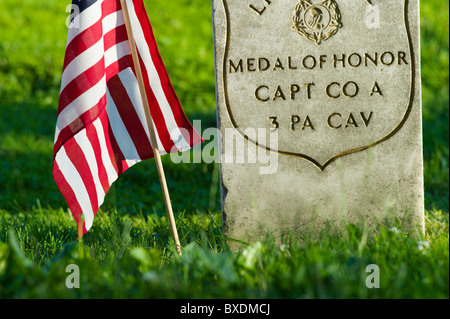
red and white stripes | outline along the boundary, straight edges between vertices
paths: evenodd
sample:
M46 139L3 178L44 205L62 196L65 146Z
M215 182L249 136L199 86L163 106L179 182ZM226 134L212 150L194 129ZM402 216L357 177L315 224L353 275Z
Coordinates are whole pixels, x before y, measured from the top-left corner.
M79 216L83 213L85 220L84 233L90 229L95 215L112 183L127 169L136 163L153 156L147 124L131 57L129 45L119 0L91 0L83 4L87 7L78 15L80 28L69 29L61 86L61 90L55 136L53 173L55 179L78 224ZM127 0L133 30L156 134L158 148L162 154L177 151L184 151L201 142L201 138L195 131L186 117L171 84L157 47L144 5L142 0Z

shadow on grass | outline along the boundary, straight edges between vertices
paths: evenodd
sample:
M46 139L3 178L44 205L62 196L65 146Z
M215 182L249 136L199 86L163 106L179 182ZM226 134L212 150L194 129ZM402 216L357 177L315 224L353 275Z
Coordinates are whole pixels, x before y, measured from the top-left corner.
M53 139L57 113L55 105L47 103L56 100L50 98L47 102L26 102L7 105L0 105L0 208L15 211L29 210L35 206L38 199L43 207L68 207L52 178ZM172 163L169 156L164 156L163 160L174 209L180 211L218 209L220 205L219 198L210 198L211 193L218 195L218 185L210 185L218 178L213 178L213 174L218 174L215 164L208 164L202 163L196 164ZM147 160L136 165L123 174L113 185L105 200L104 209L117 209L122 213L145 211L165 213L164 203L154 160ZM191 120L200 119L204 128L215 125L215 110L207 114L200 113L188 115Z
M423 128L424 168L424 174L426 205L427 209L439 209L448 212L449 202L449 132L448 93L448 88L446 93L437 94L424 101Z

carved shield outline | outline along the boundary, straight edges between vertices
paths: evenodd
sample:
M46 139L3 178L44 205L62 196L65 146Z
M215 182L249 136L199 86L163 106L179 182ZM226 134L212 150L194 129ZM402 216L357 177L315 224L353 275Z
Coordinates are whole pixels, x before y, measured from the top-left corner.
M411 90L408 108L402 120L392 132L380 139L368 145L348 150L340 153L334 156L322 164L313 158L305 154L290 152L279 150L274 150L267 146L261 144L247 136L237 124L233 116L230 106L227 88L227 73L226 62L228 58L231 25L230 27L230 15L227 0L222 0L225 11L226 19L226 43L223 60L223 81L225 101L228 115L233 126L245 140L255 145L268 151L277 153L282 155L306 159L312 163L322 171L329 165L339 158L348 155L363 151L373 147L387 140L396 134L403 126L411 113L415 96L416 66L415 54L411 37L408 14L409 0L405 0L404 11L404 17L407 36L410 49L411 59Z

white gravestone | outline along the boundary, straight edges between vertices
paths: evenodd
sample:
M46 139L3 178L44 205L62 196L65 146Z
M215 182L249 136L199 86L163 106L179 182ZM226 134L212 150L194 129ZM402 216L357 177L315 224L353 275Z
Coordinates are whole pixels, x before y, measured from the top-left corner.
M228 237L241 240L263 239L268 231L277 238L287 234L301 234L309 229L318 232L326 224L339 226L343 223L365 224L373 228L389 220L400 219L408 230L424 230L424 211L419 32L419 5L417 0L213 0L218 125L221 133L221 187L224 228Z

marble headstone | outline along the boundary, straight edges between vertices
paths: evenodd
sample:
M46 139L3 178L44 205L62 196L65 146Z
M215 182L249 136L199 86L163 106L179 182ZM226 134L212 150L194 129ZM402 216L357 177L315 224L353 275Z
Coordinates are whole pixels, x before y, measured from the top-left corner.
M213 0L217 110L220 133L222 210L225 234L231 238L242 240L263 239L268 232L278 238L287 234L301 234L309 230L318 231L326 225L341 225L346 223L365 224L373 228L388 221L401 220L406 229L424 231L424 210L419 30L419 0Z

